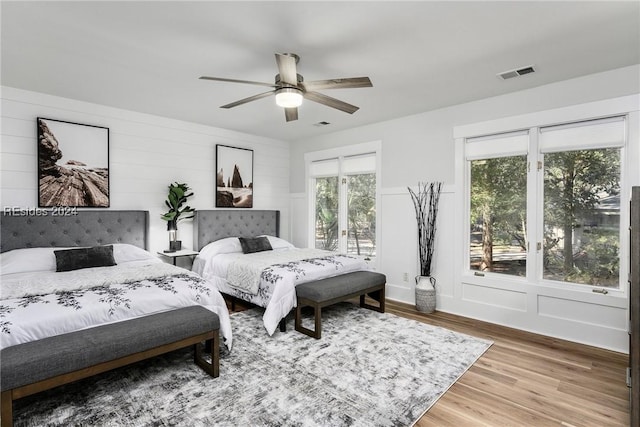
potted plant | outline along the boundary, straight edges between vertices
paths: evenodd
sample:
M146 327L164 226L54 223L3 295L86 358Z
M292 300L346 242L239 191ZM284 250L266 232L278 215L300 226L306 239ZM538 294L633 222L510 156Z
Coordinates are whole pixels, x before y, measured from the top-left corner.
M176 182L168 186L169 190L168 196L165 202L170 211L160 216L163 220L167 221L167 229L169 232L169 252L174 252L181 249L181 241L177 240L177 226L179 221L193 217L195 210L189 206L182 207L193 194L187 184Z
M420 263L420 275L416 277L416 310L428 313L435 311L436 300L435 297L435 288L436 280L431 274L432 261L435 244L436 221L442 182L423 183L418 183L417 193L408 187L415 209L418 228L418 244Z

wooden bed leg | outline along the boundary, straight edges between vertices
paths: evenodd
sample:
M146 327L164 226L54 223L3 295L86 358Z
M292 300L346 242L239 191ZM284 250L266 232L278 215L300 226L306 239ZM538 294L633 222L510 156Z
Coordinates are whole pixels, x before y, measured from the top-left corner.
M1 407L0 413L1 425L3 427L13 427L13 423L12 404L13 406L12 392L10 389L1 393L0 403Z
M279 325L280 332L286 332L286 316L280 320Z

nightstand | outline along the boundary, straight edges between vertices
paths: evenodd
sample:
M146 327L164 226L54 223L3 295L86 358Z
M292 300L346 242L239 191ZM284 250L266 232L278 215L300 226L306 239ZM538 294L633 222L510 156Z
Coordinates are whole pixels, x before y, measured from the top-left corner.
M200 252L196 251L184 249L179 251L171 252L157 252L158 254L168 258L171 258L174 266L176 265L176 262L177 258L184 257L192 257L198 255L199 253Z

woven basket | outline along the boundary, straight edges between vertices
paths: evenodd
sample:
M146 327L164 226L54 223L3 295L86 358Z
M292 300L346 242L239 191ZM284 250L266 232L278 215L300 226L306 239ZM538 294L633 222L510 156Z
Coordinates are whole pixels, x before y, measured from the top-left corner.
M417 283L415 288L416 308L417 311L425 313L431 313L435 311L436 305L436 291L432 283L435 283L435 279L426 277L419 277L415 278Z

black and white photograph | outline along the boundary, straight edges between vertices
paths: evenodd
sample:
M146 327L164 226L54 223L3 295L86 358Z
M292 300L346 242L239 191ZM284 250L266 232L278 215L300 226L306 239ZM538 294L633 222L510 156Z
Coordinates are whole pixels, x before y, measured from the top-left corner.
M38 207L56 207L60 206L79 207L109 207L109 129L105 127L95 126L43 118L37 118L38 136Z
M243 208L253 208L253 150L222 145L218 144L216 147L216 207Z

